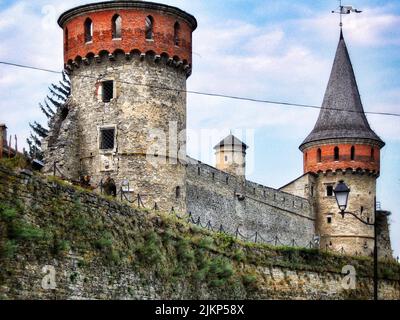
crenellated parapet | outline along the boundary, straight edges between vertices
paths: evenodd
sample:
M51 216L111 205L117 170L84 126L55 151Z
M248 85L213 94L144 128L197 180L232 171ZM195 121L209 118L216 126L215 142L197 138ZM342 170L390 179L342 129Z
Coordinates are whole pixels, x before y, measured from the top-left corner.
M69 60L65 65L65 70L70 73L77 69L108 62L111 63L121 61L125 61L127 62L136 60L145 62L145 61L171 68L184 73L188 78L192 72L192 68L187 60L181 60L176 56L172 58L165 51L160 55L156 54L154 51L142 52L138 49L134 49L128 52L121 49L118 49L111 53L105 50L100 51L96 54L90 51L85 57L78 56L73 60Z
M161 4L141 1L107 1L80 6L67 11L59 17L58 23L64 31L64 61L67 66L78 66L82 63L101 60L107 58L112 60L114 56L121 53L125 54L127 59L138 55L143 58L149 56L157 60L164 60L174 66L190 69L192 62L192 33L197 27L197 21L193 16L177 8Z

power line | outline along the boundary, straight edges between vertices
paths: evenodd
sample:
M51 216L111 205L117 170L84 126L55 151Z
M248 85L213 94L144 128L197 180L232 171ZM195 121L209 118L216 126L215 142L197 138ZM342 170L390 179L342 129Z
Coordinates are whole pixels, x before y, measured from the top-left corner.
M126 81L118 81L121 83L138 86L148 87L153 89L170 91L174 91L182 93L214 97L244 101L251 102L269 104L279 105L293 107L298 107L314 109L321 109L321 107L319 106L303 104L286 102L269 100L253 98L230 95L189 90L185 90L176 88L172 88L163 86L159 86L148 84L135 83ZM37 67L32 66L13 63L4 61L0 61L0 64L21 68L29 69L51 73L60 74L63 72ZM363 113L367 114L389 116L400 117L400 113L380 112L366 111ZM325 109L336 111L340 111L352 113L362 113L364 112L353 110L348 110L337 108L327 108ZM88 78L97 79L96 77L87 75L76 75L79 77L84 78Z

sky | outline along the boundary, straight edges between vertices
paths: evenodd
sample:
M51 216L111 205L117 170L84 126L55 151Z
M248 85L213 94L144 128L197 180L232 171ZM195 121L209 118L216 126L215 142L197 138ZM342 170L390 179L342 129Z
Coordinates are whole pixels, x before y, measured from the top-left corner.
M251 0L159 0L163 3L176 6L194 15L199 25L193 36L193 74L188 80L188 89L192 90L320 106L324 95L339 37L339 16L330 12L338 7L337 0ZM302 174L302 155L298 147L311 130L318 116L318 110L273 105L193 95L188 94L188 154L211 165L215 162L212 147L231 131L248 144L248 179L272 187L279 188ZM343 31L355 72L365 111L391 112L399 113L400 87L400 1L354 0L349 2L363 13L344 16ZM62 31L55 22L62 12L77 5L97 1L83 0L56 1L52 0L18 1L0 0L0 60L57 70L63 68L62 45ZM58 75L9 67L0 64L0 122L6 123L11 134L18 134L19 146L27 146L24 142L29 135L29 122L37 121L45 125L46 121L38 106L47 94L49 85L60 80ZM381 175L378 181L377 197L384 209L392 211L390 219L392 243L397 257L400 253L400 117L367 115L370 125L386 143L381 155Z

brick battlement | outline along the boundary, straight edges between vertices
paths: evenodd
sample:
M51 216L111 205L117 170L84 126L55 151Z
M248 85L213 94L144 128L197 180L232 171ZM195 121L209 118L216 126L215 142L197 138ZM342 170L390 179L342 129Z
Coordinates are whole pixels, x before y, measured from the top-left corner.
M344 170L367 172L378 175L380 171L380 148L377 146L366 144L360 144L338 143L340 144L318 145L303 150L304 164L304 173L311 172L315 173L331 171ZM335 158L335 148L338 148L338 154Z
M129 54L135 50L141 53L153 53L160 56L162 55L185 64L192 65L192 33L197 27L196 19L180 9L164 5L140 1L109 1L81 6L65 12L59 19L59 25L64 29L64 60L67 65L75 61L100 55L105 52L113 54L119 50ZM121 37L113 37L113 19L117 14L121 19ZM151 16L153 23L153 34L152 39L146 39L146 19ZM89 18L92 23L90 42L85 38L85 23ZM177 45L175 38L175 24L179 26L177 33L179 41Z

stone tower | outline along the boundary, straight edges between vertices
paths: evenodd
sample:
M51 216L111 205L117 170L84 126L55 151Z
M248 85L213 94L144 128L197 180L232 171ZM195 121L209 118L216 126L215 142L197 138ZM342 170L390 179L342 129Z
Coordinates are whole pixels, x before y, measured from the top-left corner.
M89 175L91 185L97 186L109 176L115 181L118 191L122 185L123 190L132 200L139 194L147 209L156 206L163 210L186 211L186 172L185 168L186 150L186 81L192 71L192 32L197 28L197 21L193 16L175 7L144 1L108 1L79 6L63 13L57 21L64 32L64 59L71 81L72 93L63 116L59 120L46 143L46 159L57 159L58 169L67 177L75 180ZM46 171L51 170L52 162L48 161Z
M316 233L321 236L321 247L338 251L343 249L347 254L355 254L370 255L373 250L373 227L365 225L352 216L346 214L343 219L339 212L333 191L338 181L343 180L351 190L347 210L356 214L366 221L374 222L374 198L376 194L376 180L379 176L380 170L380 150L385 144L374 132L370 127L364 112L354 73L344 38L341 31L339 42L330 77L317 123L312 131L300 146L304 161L304 173L316 173L315 186Z
M237 176L245 180L246 155L246 151L248 148L248 146L233 135L231 134L224 139L214 147L216 158L216 168L220 170L224 171Z

